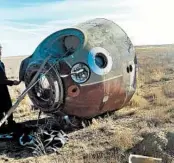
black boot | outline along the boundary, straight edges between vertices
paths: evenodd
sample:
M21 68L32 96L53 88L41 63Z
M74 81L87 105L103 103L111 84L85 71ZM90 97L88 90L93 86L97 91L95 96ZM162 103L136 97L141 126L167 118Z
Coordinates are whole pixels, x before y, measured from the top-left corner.
M16 123L13 119L13 114L11 114L8 119L8 126L11 126L9 127L16 125Z

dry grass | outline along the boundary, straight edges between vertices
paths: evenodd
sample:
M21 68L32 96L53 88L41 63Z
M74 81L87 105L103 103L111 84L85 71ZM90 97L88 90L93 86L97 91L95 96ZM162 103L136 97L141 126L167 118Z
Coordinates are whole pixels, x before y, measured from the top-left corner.
M171 82L166 84L164 79L168 78L165 73L167 68L168 68L168 65L163 63L163 66L156 62L154 55L153 55L148 58L146 55L146 59L139 60L141 61L140 65L138 80L137 90L135 94L131 100L128 105L128 108L125 110L125 114L129 108L136 108L138 109L134 109L134 115L139 118L140 118L148 123L151 123L156 125L165 123L169 123L172 115L171 112L171 106L172 102L170 98L174 97L174 82ZM144 49L144 53L149 52L149 49ZM150 50L151 53L155 53L155 49L153 52ZM170 109L170 113L168 113L169 111ZM122 115L123 113L124 111L122 111ZM173 75L172 73L169 74Z
M156 87L158 88L151 88L149 92L146 92L145 96L144 94L145 99L149 101L149 102L155 106L168 106L169 102L169 101L164 94L163 91L161 87Z
M147 106L148 105L148 101L143 97L139 95L135 94L134 95L128 105L128 106L133 107L139 107L143 108Z
M169 122L170 122L170 114L168 114L166 113L166 109L164 108L153 108L153 110L145 110L144 112L142 111L137 112L136 116L142 119L142 120L146 120L145 121L155 125L162 124Z
M140 68L139 72L141 73L140 78L141 81L146 84L149 84L160 81L162 79L165 77L164 70L163 68L154 66L155 65L147 65L143 67L140 67Z
M171 83L166 83L163 87L162 89L164 94L167 98L174 98L174 82L169 82Z
M113 145L124 151L133 147L134 141L134 135L133 131L129 128L125 128L125 127L118 126L116 129L116 133L115 131L112 142Z
M115 147L125 151L133 146L133 141L134 133L131 129L127 127L123 127L119 125L115 125L113 120L112 117L108 117L108 118L104 120L102 119L94 119L93 118L92 123L89 127L89 129L94 131L95 132L102 132L107 135L108 135L109 140L106 140L113 146L111 147Z

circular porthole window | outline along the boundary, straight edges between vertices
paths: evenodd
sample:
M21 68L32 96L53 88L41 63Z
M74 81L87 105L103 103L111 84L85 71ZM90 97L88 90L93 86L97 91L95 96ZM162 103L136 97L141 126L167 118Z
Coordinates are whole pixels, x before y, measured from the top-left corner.
M98 67L102 69L102 68L106 68L107 64L108 64L106 56L102 53L97 53L95 57L95 63Z
M107 74L111 70L113 62L112 63L112 59L109 53L106 49L100 47L96 47L94 48L89 52L88 57L88 64L90 68L91 68L93 72L99 75L103 75Z

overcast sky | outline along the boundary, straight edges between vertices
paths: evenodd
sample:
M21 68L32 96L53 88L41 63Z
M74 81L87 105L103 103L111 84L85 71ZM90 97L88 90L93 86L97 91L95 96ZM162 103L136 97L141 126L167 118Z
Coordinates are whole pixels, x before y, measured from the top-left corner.
M124 29L132 41L134 45L166 44L170 44L174 43L174 0L0 0L0 42L3 47L3 56L26 55L30 55L41 41L50 34L60 29L72 26L80 22L93 18L101 17L111 19Z

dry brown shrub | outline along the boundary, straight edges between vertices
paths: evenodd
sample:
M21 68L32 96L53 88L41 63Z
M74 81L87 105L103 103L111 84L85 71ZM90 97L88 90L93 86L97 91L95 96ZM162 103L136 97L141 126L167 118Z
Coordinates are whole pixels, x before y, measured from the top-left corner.
M170 114L166 114L166 108L156 107L158 108L153 108L153 110L151 109L152 110L137 111L137 112L136 116L140 118L142 118L142 120L144 120L149 123L156 125L170 122Z
M134 143L134 135L132 130L128 128L119 126L115 129L114 137L113 135L112 140L112 144L116 147L117 147L122 150L126 150L132 147Z
M134 95L131 100L128 104L128 106L133 107L141 107L142 108L148 105L148 101L146 99L139 95L135 94Z
M162 90L165 96L169 98L174 98L174 82L170 82L172 83L166 83L162 88Z

